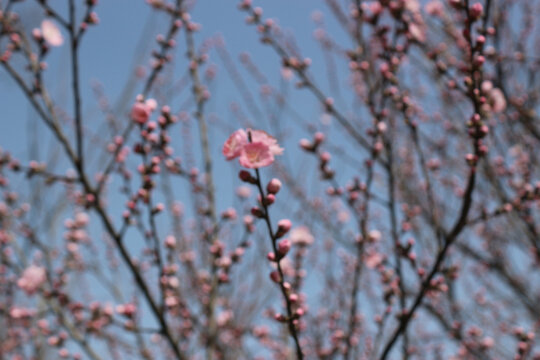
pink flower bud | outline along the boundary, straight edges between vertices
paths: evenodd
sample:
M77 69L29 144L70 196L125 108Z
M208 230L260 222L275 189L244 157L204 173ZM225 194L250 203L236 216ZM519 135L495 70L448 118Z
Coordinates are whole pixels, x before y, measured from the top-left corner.
M292 224L290 220L288 219L283 219L278 222L278 228L276 234L276 238L279 238L286 234L290 229L292 226Z
M234 208L230 208L226 210L222 213L222 218L225 219L233 220L236 219L237 215L236 211Z
M277 249L278 253L281 257L285 256L287 254L291 247L291 243L290 240L286 239L283 239L283 240L279 242Z
M314 143L317 145L321 144L324 140L325 139L325 135L321 132L316 132L314 136Z
M486 40L485 36L481 35L480 34L477 38L477 44L482 45L484 44Z
M270 205L274 203L275 201L275 196L274 194L270 194L266 196L265 201L264 200L265 205Z
M309 151L313 151L313 146L309 140L307 139L301 139L299 143L299 144L304 150Z
M480 55L476 57L474 61L475 65L479 67L482 66L485 62L485 57L481 55Z
M170 235L166 237L165 242L165 246L170 249L174 248L176 244L176 240L174 236Z
M150 108L147 104L139 102L136 102L133 106L131 112L131 117L133 121L139 124L143 124L147 122L149 118L151 113L151 109Z
M325 163L329 162L330 158L331 160L331 155L327 152L322 152L320 156L321 162Z
M481 17L483 12L483 7L481 3L475 3L475 4L471 6L469 13L472 19L473 18L475 20Z
M268 193L273 194L277 194L279 191L282 185L281 181L279 179L275 178L274 178L268 183L267 188Z

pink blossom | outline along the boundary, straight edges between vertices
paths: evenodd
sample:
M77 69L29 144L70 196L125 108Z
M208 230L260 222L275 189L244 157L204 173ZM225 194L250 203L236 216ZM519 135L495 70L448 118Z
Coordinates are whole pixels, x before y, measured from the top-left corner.
M507 103L505 97L503 93L500 89L496 88L495 88L490 91L490 98L493 112L498 113L502 112L506 109Z
M365 6L364 9L365 10L369 10L372 14L374 16L379 16L383 11L384 10L380 2L376 1L368 3L363 3L361 4Z
M251 194L251 188L250 188L247 186L239 186L236 190L236 195L241 198L248 198Z
M222 150L223 155L225 156L227 160L231 160L241 155L243 147L248 143L248 137L246 131L243 129L239 129L231 134L225 143Z
M44 19L41 24L41 31L43 37L49 45L54 46L61 46L64 40L62 34L56 24L52 20Z
M29 295L32 295L46 280L46 273L44 268L32 265L25 269L23 273L21 278L18 279L17 284L19 287Z
M308 227L304 226L298 226L300 227L296 227L292 230L291 231L290 235L290 239L292 243L297 245L306 246L312 244L314 240L314 238L310 231Z
M365 261L367 267L371 269L373 269L383 262L385 257L381 254L377 252L370 252L366 258Z
M10 309L9 316L14 319L19 319L31 317L35 315L36 311L33 309L26 308L15 306Z
M444 7L442 3L438 0L432 0L425 4L425 11L430 15L437 16L441 16L444 12Z
M260 142L268 146L273 155L282 155L284 150L284 149L279 146L276 139L265 132L261 130L252 130L251 133L252 142L254 143L256 142Z
M136 123L143 124L147 122L150 116L152 109L147 103L137 102L133 105L131 112L131 116L132 120L136 122Z
M157 108L158 105L156 100L152 98L150 98L146 100L145 103L149 108L152 112L153 111Z
M270 149L270 147L260 142L256 142L252 143L249 143L243 146L239 160L241 165L247 168L258 168L267 166L271 165L274 161L274 157Z
M410 23L409 26L409 32L413 39L417 41L418 42L423 43L426 39L426 35L422 27L414 23Z
M228 161L240 156L239 162L243 166L249 168L258 168L270 165L274 160L274 155L281 155L284 149L278 146L277 140L263 131L259 130L249 130L239 129L230 135L222 148L222 152Z
M409 11L415 13L419 12L421 7L420 2L417 0L409 0L405 2L405 8Z

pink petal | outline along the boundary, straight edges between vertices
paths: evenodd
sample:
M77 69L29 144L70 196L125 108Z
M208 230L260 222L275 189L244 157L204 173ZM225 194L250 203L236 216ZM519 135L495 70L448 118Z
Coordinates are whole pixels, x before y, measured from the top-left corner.
M241 155L242 149L248 142L248 138L247 134L244 129L239 129L230 135L230 136L225 143L222 149L223 154L227 160L231 160Z

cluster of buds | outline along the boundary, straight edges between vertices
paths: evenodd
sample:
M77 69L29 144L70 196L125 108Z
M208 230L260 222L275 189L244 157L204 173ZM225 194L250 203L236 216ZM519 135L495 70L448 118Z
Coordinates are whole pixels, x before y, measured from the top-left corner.
M271 205L275 202L275 197L281 188L282 184L280 180L275 178L268 183L266 189L267 193L262 195L265 197L258 196L259 203L262 205L262 209L260 206L256 206L251 209L251 213L254 217L259 218L264 218L266 215L265 208ZM256 178L247 170L241 170L239 173L239 178L243 181L247 183L255 185L258 183Z
M308 152L314 153L318 155L319 164L319 168L321 172L323 179L328 180L332 179L335 175L335 171L329 168L329 163L331 156L328 152L324 151L319 151L320 146L323 142L325 138L324 134L320 132L315 133L312 141L305 139L301 139L299 143L300 147L304 150Z
M366 190L366 186L365 184L360 182L358 178L354 178L353 183L348 185L346 188L348 195L348 202L350 205L354 205L358 199L361 193L365 192Z
M400 294L399 282L402 280L396 275L394 270L386 266L382 265L382 261L380 265L376 267L381 277L381 281L383 285L384 289L384 299L387 304L390 304L395 295L396 296Z
M88 308L90 315L86 322L86 327L88 332L98 333L105 327L111 323L114 312L112 306L108 305L103 305L98 302L92 302Z
M86 228L89 222L89 217L85 212L80 212L75 215L74 219L67 219L64 224L66 231L64 234L64 238L66 239L67 243L67 250L71 253L76 253L78 250L78 244L88 242L89 238L87 233Z
M319 147L323 142L325 140L325 136L322 132L319 132L315 133L312 141L311 141L307 139L301 139L299 143L300 147L304 150L310 152L316 153Z
M157 121L150 121L151 114L157 107L157 102L153 99L148 99L144 102L142 95L139 95L131 110L131 119L139 126L141 141L133 145L133 152L140 155L144 162L139 164L137 169L142 179L142 183L139 189L131 198L126 205L128 209L124 213L124 218L127 220L132 212L137 212L136 205L139 200L148 205L150 201L151 190L155 187L155 183L152 177L160 173L163 165L170 173L183 174L183 170L181 167L181 160L172 158L174 152L173 148L169 146L171 139L167 131L169 126L177 122L178 118L171 114L170 108L167 105L162 107ZM161 203L151 210L155 214L160 212L165 208ZM121 143L115 139L115 143L110 147L113 151L117 150Z
M247 240L240 243L234 250L229 252L227 255L221 254L221 256L215 260L215 263L218 268L220 268L220 272L218 273L218 277L219 283L228 283L230 280L230 272L233 265L240 263L246 250L251 244L251 243Z
M448 291L448 286L445 281L445 277L443 276L436 276L429 282L428 289L428 296L432 296L433 297L440 293L443 293Z
M285 68L289 68L293 69L297 71L302 71L304 70L311 65L311 61L312 62L310 58L306 58L302 60L300 60L297 58L293 56L294 57L284 58L282 60L282 66Z
M246 23L249 24L258 24L261 22L263 13L263 9L261 7L257 7L253 8L252 5L252 1L250 0L243 0L239 5L239 9L248 12L249 15L246 18Z
M413 238L409 238L405 244L403 244L399 242L396 244L397 249L400 255L401 256L409 260L410 261L412 266L415 267L416 265L416 258L417 258L416 254L412 249L415 243L414 239Z
M531 331L527 332L522 328L516 328L513 332L518 340L518 346L517 353L514 357L514 360L523 360L527 358L533 346L534 342L535 334Z
M50 335L50 331L47 325L47 329L42 321L39 326L42 331L44 335L49 335L47 339L47 342L49 346L58 347L58 348L62 347L68 338L68 334L64 331L59 332L58 335Z
M373 25L377 24L384 10L383 6L387 6L389 1L376 1L368 3L362 3L360 8L355 8L350 14L355 18L359 17L361 11L364 15L363 20Z
M467 122L468 132L469 136L474 139L479 140L483 139L489 132L489 128L482 120L481 116L478 114L474 114L471 118L469 122Z
M133 303L128 303L124 304L120 304L115 307L115 310L118 314L130 319L134 319L137 312L137 306Z
M46 169L46 164L42 163L37 163L39 162L33 160L29 162L27 173L26 173L29 178L37 174L43 173Z
M161 70L165 64L169 63L172 59L172 55L168 54L167 51L176 45L174 38L177 33L183 26L184 22L189 22L189 14L181 12L171 4L167 4L160 0L146 0L150 5L156 9L164 10L174 18L168 32L168 37L166 38L159 34L155 39L160 47L160 51L152 50L152 68L156 71Z
M291 248L292 244L290 240L286 238L279 241L276 245L276 251L268 253L267 256L268 260L272 262L278 262L285 257ZM283 219L278 222L278 228L274 237L277 240L284 236L290 229L292 225L289 219Z
M307 307L305 303L306 298L304 294L298 294L293 291L290 283L283 281L280 278L278 271L274 271L270 274L271 280L277 283L282 283L287 297L286 301L290 304L292 313L290 318L283 314L279 313L275 313L273 317L276 321L284 323L291 321L297 328L299 324L299 319L305 315L307 311Z
M17 23L19 19L17 15L13 12L9 12L5 14L0 11L0 20L3 25L3 29L6 34L9 34L9 42L6 47L3 53L0 53L0 62L7 62L11 59L13 52L20 50L21 46L21 39L20 35L16 33L16 29Z
M120 136L116 136L113 140L112 142L107 145L107 151L111 153L115 154L115 161L120 164L125 162L130 151L129 147L124 145L124 139Z

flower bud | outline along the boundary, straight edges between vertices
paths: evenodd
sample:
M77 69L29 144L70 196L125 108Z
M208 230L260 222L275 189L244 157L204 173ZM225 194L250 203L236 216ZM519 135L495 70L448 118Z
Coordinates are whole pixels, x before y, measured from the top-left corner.
M475 4L471 6L469 13L472 19L476 20L480 18L482 15L483 11L483 7L481 3L475 3Z
M321 144L324 140L325 139L325 135L321 132L316 132L314 136L314 143L317 145Z
M275 178L274 178L268 183L267 188L268 193L273 194L277 194L279 191L282 185L281 181L279 179Z
M290 220L288 219L283 219L278 222L278 228L275 236L277 237L275 238L280 238L288 232L292 226L292 224Z
M176 244L176 240L174 236L170 235L165 238L165 246L170 249L174 248Z
M145 104L140 102L136 102L133 106L131 112L131 117L133 121L139 124L143 124L147 122L149 118L151 113L151 109Z
M264 213L263 210L257 207L253 207L251 210L251 214L256 217L258 218L262 218L264 217Z
M249 171L243 170L242 169L239 173L239 178L244 182L253 183L254 180L252 176Z
M270 205L274 203L275 201L275 196L274 194L270 194L265 197L265 202L264 200L265 205Z
M309 151L313 151L314 149L314 147L308 139L301 139L299 143L299 144L304 150Z
M287 254L291 247L291 243L289 239L284 239L278 243L277 251L280 256L280 257L284 257Z
M270 279L276 283L279 283L281 279L281 278L278 271L276 270L275 270L270 273Z

